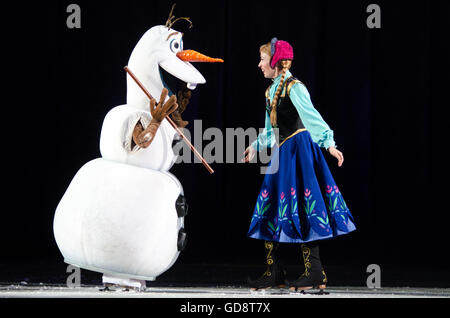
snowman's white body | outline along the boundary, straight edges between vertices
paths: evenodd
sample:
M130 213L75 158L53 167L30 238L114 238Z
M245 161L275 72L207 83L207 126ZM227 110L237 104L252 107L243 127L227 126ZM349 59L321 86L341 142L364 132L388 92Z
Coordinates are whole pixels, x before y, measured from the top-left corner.
M179 254L177 243L179 230L183 227L184 219L177 216L176 201L183 192L181 185L175 177L167 171L176 159L170 146L176 132L163 124L163 129L159 129L149 149L131 149L132 133L134 127L139 120L146 127L150 120L146 112L123 105L112 109L105 118L100 139L100 148L102 157L89 162L78 171L68 188L57 208L54 221L54 232L56 240L66 263L113 276L143 280L152 280L172 266ZM152 156L152 150L157 148L163 151L155 151L156 156Z
M67 263L86 269L103 273L114 280L119 278L141 280L152 280L172 266L179 254L178 238L185 219L177 213L176 202L179 197L184 195L180 182L169 171L177 158L172 149L173 139L179 139L175 130L167 121L163 120L149 148L141 148L133 144L132 132L139 120L144 128L151 122L148 99L128 76L127 104L113 108L106 116L102 128L100 142L100 149L102 157L89 162L78 171L57 207L54 222L54 233L57 244ZM168 35L177 31L162 26L158 26L147 31L136 46L130 58L129 66L154 97L158 99L163 87L157 68L158 64L171 74L193 85L206 82L199 72L189 63L179 60L176 55L164 52ZM181 34L177 37L181 42Z

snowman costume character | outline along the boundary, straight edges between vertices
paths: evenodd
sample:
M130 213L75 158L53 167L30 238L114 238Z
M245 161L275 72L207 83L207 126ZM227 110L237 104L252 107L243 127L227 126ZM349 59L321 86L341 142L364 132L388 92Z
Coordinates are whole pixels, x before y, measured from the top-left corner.
M194 51L183 51L182 33L171 28L172 24L170 16L167 24L153 27L144 34L132 52L128 65L152 96L161 96L159 103L148 98L131 78L127 75L127 104L115 107L105 117L101 132L100 143L101 157L85 164L76 174L56 209L54 220L54 237L66 263L85 269L103 273L104 286L117 285L144 290L147 280L152 281L172 266L185 246L186 236L183 226L187 208L182 186L175 176L168 172L177 159L172 147L175 142L180 141L180 137L165 118L173 112L173 119L181 128L187 123L181 120L174 88L170 86L167 77L174 77L184 82L190 90L206 82L203 76L189 61L198 61L199 55L209 62L213 60ZM196 52L197 60L189 59Z

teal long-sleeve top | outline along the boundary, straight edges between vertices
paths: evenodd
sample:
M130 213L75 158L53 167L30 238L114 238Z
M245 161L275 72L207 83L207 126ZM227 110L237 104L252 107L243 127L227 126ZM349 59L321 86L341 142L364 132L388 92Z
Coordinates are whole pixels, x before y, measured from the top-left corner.
M289 96L297 111L306 129L310 132L312 140L318 144L319 146L327 149L332 146L335 148L334 133L319 113L314 107L311 101L310 95L306 87L300 83L295 83L291 88ZM265 123L265 128L258 136L256 140L252 144L252 146L255 150L260 151L265 148L274 146L276 142L269 115L266 110ZM282 75L280 75L274 79L269 91L270 100L273 100L274 96ZM292 76L291 72L287 70L285 78L286 79Z

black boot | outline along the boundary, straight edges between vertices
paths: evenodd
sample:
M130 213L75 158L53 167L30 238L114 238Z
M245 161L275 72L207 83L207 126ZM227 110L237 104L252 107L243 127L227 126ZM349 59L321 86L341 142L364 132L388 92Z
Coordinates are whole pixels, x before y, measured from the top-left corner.
M327 278L322 266L320 259L319 252L319 247L317 243L311 243L307 244L301 244L302 253L305 267L305 272L296 280L290 283L290 291L306 290L316 288L322 290L326 288Z
M285 273L281 265L277 259L275 254L278 247L279 243L266 241L264 245L266 254L266 263L267 267L266 271L262 275L262 276L255 280L248 278L248 283L250 287L254 290L263 289L278 288L282 288L286 287Z

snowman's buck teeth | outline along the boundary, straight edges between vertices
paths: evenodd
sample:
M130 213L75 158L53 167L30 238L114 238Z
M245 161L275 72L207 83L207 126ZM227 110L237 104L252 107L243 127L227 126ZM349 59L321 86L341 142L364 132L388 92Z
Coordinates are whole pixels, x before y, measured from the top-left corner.
M196 88L197 84L195 84L187 83L187 88L191 90L194 90Z

